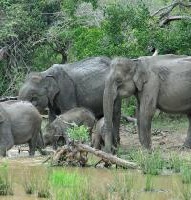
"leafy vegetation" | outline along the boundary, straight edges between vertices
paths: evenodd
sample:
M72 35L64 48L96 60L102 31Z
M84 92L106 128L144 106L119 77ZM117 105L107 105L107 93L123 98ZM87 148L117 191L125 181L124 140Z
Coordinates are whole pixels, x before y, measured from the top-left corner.
M84 142L85 142L89 141L90 137L89 139L89 133L88 128L84 125L80 125L82 126L73 126L73 127L68 129L67 131L70 139L79 141Z
M189 19L173 21L164 26L160 26L160 16L151 14L163 6L168 5L171 1L156 1L150 2L138 0L133 2L129 1L125 4L122 0L114 1L80 0L64 0L60 1L44 0L35 0L32 2L28 0L24 0L20 1L16 0L2 0L0 3L0 26L1 24L0 34L0 95L16 95L21 82L29 71L41 71L48 68L54 63L59 63L72 62L86 57L103 55L111 57L116 56L125 56L131 58L152 54L147 48L151 46L157 48L161 54L169 53L184 54L190 55L191 41L190 34L191 22ZM190 15L190 8L175 7L171 12L174 14Z

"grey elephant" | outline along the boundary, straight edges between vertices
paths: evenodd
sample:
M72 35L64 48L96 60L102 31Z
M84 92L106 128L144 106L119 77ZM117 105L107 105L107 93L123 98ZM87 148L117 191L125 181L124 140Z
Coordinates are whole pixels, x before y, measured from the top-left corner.
M106 82L103 100L104 116L105 121L104 126L106 152L107 151L111 152L113 146L115 147L118 139L118 135L113 134L112 129L116 129L116 124L112 119L115 114L114 109L116 96L125 97L129 97L133 95L137 98L137 118L139 138L142 145L146 148L151 148L151 122L156 109L157 108L168 113L180 113L188 115L189 125L187 136L184 145L191 148L191 57L187 56L169 55L159 55L157 56L151 56L141 57L137 59L117 58L113 59L111 63L111 69Z
M26 79L25 83L24 83L19 92L19 99L29 101L33 103L38 109L41 113L47 106L49 109L49 120L52 121L56 118L56 115L59 115L77 106L79 107L81 106L90 109L94 113L97 118L103 117L103 95L105 84L105 80L110 68L110 59L106 57L93 57L78 62L67 64L56 64L51 67L45 71L38 73L30 73Z
M38 145L42 144L42 140L40 144L40 139L42 139L40 136L41 124L41 116L38 111L32 104L28 102L18 101L14 101L10 100L12 101L1 102L0 105L0 156L6 156L6 151L13 147L13 145L17 145L27 143L29 144L29 155L33 156L35 154L35 150L37 146L38 141Z
M92 146L95 148L100 150L104 148L105 144L105 138L103 130L104 122L104 117L103 117L96 122L92 131Z
M57 149L59 143L59 145L61 145L68 144L69 140L68 134L67 133L67 129L73 127L71 126L76 125L81 126L79 125L84 125L87 127L88 127L90 134L91 132L96 120L94 114L89 110L85 108L81 107L76 107L64 113L56 118L52 123L48 124L46 128L45 129L45 133L43 136L43 140L45 145L53 145L53 149Z

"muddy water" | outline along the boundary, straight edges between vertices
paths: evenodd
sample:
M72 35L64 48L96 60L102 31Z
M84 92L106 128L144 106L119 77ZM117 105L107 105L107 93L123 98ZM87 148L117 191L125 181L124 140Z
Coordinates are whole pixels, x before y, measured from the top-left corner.
M145 186L146 178L140 171L136 170L126 171L128 170L118 170L116 173L116 170L88 168L67 168L67 171L72 173L74 171L78 173L83 176L87 176L90 184L95 190L97 192L102 189L108 187L111 182L116 178L114 177L119 177L127 173L129 176L133 176L134 183L133 186L133 193L134 199L139 200L162 200L173 199L177 198L180 193L179 189L181 185L181 181L179 175L168 175L156 176L152 178L153 186L153 192L145 192L144 190ZM34 200L34 199L38 200L43 198L37 198L36 195L26 195L24 189L23 185L24 181L28 178L34 177L39 178L46 174L50 168L45 165L41 163L46 158L42 157L29 158L29 157L25 155L20 157L15 158L11 158L0 160L0 164L6 162L9 168L9 174L11 175L13 184L14 194L13 196L0 196L0 200ZM58 167L53 170L64 170Z

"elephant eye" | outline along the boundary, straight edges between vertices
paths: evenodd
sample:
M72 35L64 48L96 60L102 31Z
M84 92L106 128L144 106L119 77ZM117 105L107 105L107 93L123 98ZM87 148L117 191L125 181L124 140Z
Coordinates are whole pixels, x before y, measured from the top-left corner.
M122 84L122 80L119 78L117 78L116 81L117 85L121 85Z

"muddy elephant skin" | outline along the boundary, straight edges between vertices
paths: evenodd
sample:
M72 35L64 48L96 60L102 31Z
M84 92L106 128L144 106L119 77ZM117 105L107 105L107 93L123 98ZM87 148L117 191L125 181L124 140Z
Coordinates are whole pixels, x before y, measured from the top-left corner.
M53 149L57 149L58 145L60 146L61 145L67 144L69 140L67 132L67 129L72 127L72 123L73 125L74 123L79 126L82 125L86 125L84 126L88 127L90 134L95 123L95 117L93 113L89 110L85 108L81 107L77 107L68 111L57 117L54 121L47 125L45 129L45 133L43 136L43 140L45 145L53 145Z
M13 147L13 145L17 145L27 143L29 144L29 155L33 156L35 154L35 150L37 145L37 141L40 137L41 123L41 117L38 111L30 102L16 101L8 101L0 103L0 156L6 156L6 151Z
M56 64L51 67L45 71L39 73L37 72L30 73L27 77L25 82L20 89L19 94L19 99L29 101L33 103L41 113L45 108L49 107L49 120L52 121L59 115L75 107L84 107L89 109L99 118L103 116L103 94L105 85L105 81L106 77L109 72L110 64L110 59L106 57L93 57L84 60L73 63L67 64Z
M151 122L156 109L157 108L167 113L176 113L187 114L189 121L189 127L186 140L184 145L191 148L191 80L191 57L170 54L168 55L161 55L141 57L137 59L117 58L113 59L111 63L111 69L106 81L103 100L104 116L104 128L106 145L106 151L111 152L112 146L116 146L118 141L117 134L114 134L113 129L118 130L118 123L114 122L112 117L116 115L115 106L117 97L123 98L127 98L133 95L137 98L137 118L139 139L144 148L151 148Z

